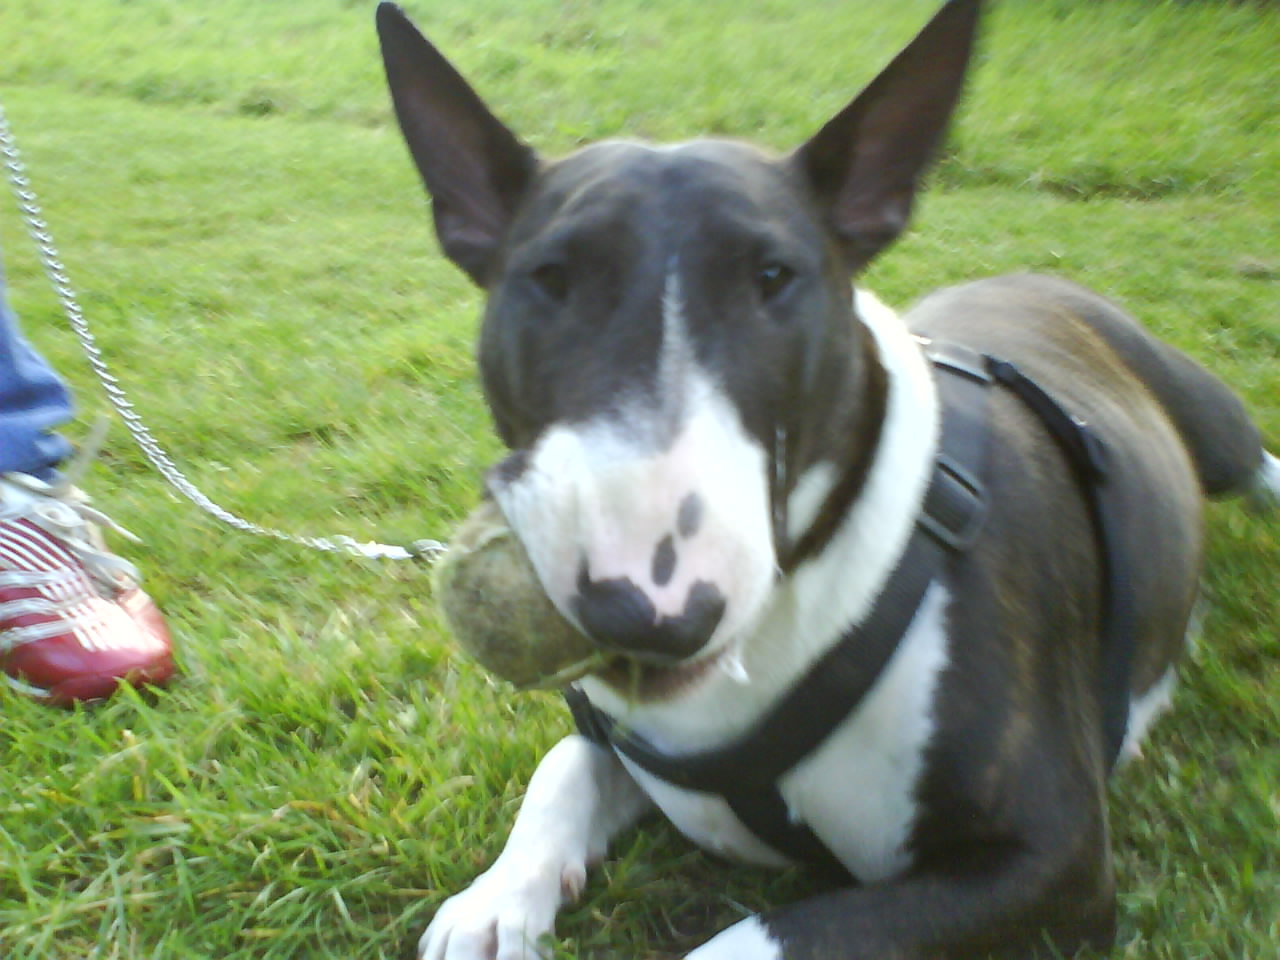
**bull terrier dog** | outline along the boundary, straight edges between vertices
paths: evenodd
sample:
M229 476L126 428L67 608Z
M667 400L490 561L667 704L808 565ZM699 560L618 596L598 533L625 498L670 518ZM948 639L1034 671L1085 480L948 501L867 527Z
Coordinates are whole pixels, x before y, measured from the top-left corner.
M1027 274L984 279L932 293L900 317L852 282L906 227L916 191L960 94L980 16L978 0L952 0L864 91L799 148L780 157L732 140L702 139L666 146L610 140L546 161L518 139L394 4L382 3L376 16L395 113L429 196L442 249L487 295L477 353L486 400L509 455L488 474L487 488L529 554L541 585L558 610L611 656L566 692L578 726L539 763L503 852L488 870L440 908L419 944L425 960L530 959L613 836L654 805L691 839L716 854L764 865L811 862L837 880L832 891L737 922L692 952L690 960L962 960L1052 956L1112 942L1116 914L1105 810L1108 776L1167 702L1199 589L1204 499L1244 493L1280 495L1280 468L1237 399L1222 383L1101 296L1061 279Z

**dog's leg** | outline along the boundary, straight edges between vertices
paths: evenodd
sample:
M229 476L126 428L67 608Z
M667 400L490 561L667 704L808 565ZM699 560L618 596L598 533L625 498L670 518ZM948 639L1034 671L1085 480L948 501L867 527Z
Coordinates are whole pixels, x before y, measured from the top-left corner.
M465 890L443 903L419 943L422 960L530 960L539 956L538 939L552 932L558 907L579 895L585 882L587 864L601 859L612 836L639 818L649 801L614 755L573 734L560 741L544 758L534 773L506 845L494 864Z
M1072 955L1085 945L1103 949L1114 939L1114 890L1105 861L1078 852L1046 864L1044 855L1025 850L979 856L969 869L958 868L941 873L921 872L884 885L842 889L740 921L686 956L685 960L972 960L993 956L1021 960Z

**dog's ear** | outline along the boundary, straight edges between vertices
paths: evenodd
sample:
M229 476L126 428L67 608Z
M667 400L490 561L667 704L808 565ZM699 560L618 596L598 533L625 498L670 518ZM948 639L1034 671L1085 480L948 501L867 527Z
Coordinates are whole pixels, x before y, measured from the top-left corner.
M397 118L414 160L432 199L436 230L445 253L479 285L485 286L494 256L538 164L537 155L496 118L451 64L425 39L397 5L385 1L377 7L376 20L386 72Z
M979 0L950 0L912 42L858 96L790 157L810 183L845 251L852 269L861 268L899 235L907 224L917 183L941 141L960 92L973 45L980 5Z

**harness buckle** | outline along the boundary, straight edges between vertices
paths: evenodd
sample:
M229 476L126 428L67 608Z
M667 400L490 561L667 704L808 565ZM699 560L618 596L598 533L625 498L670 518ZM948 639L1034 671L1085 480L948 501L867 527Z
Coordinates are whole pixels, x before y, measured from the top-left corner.
M991 384L995 378L989 367L990 358L985 355L958 344L944 341L935 341L924 338L916 338L926 346L927 355L933 364L981 385Z
M927 533L944 546L955 551L963 551L972 546L984 524L988 510L988 501L985 489L980 480L958 463L946 455L939 455L935 463L935 469L918 523Z

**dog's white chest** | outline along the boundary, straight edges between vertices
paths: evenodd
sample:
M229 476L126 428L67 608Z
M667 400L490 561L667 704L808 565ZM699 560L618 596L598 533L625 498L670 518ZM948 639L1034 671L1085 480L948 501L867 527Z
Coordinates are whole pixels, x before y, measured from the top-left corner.
M949 597L943 586L931 587L893 657L863 702L814 753L782 778L781 791L795 819L807 824L859 881L872 882L893 876L910 866L906 843L917 812L915 792L933 729L933 704L938 678L947 661L945 610ZM788 862L747 830L721 797L676 788L648 774L623 758L632 775L679 830L707 850L753 863L775 866Z

